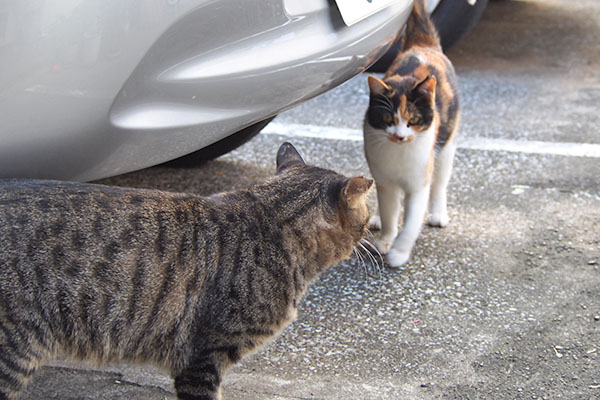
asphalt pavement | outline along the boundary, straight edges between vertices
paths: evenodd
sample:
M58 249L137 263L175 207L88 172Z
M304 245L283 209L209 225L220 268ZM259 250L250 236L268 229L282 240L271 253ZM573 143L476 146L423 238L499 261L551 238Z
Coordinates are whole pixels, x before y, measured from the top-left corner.
M352 399L600 399L600 135L600 0L491 1L478 27L449 54L457 70L462 98L462 130L449 191L450 224L443 229L425 227L408 264L401 269L377 268L367 260L353 259L331 268L312 286L299 310L299 319L270 344L232 369L224 381L225 400ZM365 74L330 92L282 114L261 134L239 149L202 167L185 169L153 168L101 181L110 184L207 194L244 186L273 174L276 150L281 142L291 140L308 162L350 175L369 175L359 135L368 98ZM149 367L117 366L102 368L60 362L39 371L22 399L176 399L169 376Z

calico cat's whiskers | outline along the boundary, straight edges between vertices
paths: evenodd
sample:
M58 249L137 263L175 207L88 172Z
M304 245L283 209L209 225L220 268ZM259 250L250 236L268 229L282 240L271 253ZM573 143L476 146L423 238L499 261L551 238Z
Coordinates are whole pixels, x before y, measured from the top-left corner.
M390 145L389 133L382 131L376 133L378 134L373 136L370 140L370 144L371 148L376 152L382 152L386 150ZM373 237L372 241L375 242L375 240Z

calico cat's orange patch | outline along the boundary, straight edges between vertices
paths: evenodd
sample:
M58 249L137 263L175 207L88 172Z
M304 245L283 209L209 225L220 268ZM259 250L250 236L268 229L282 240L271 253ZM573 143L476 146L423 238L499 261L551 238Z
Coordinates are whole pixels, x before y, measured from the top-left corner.
M427 165L426 176L425 182L425 186L427 186L431 184L432 177L434 172L435 164L435 153L432 147Z

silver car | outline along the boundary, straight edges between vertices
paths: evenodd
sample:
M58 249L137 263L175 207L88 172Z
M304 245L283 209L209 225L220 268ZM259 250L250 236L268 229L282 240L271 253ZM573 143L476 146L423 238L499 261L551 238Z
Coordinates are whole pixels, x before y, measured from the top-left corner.
M338 6L357 1L291 0L1 0L0 8L0 176L91 180L127 172L167 161L207 146L336 86L362 71L386 51L410 12L412 0L391 0L380 11L371 6L357 11L362 20L344 22ZM369 6L378 1L363 0Z
M234 147L255 134L276 114L336 86L363 71L377 60L390 48L410 13L413 0L0 0L0 177L36 177L86 181L111 176L154 165L196 152L191 160L201 160L207 153L196 153L200 149L209 149L209 157Z

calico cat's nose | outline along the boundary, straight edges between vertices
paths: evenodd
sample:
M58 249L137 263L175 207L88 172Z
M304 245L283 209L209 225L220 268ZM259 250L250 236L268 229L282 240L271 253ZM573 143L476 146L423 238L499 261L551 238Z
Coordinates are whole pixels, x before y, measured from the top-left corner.
M388 135L388 139L393 142L396 143L412 142L414 138L415 137L411 135L405 136L407 135L397 134L396 133Z

